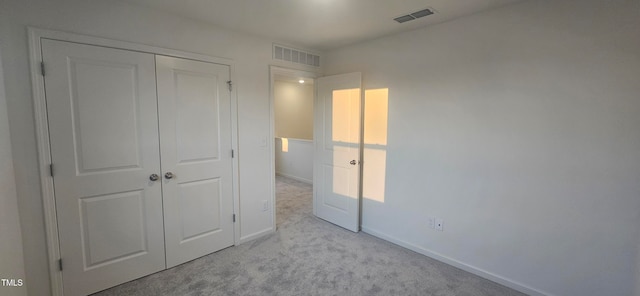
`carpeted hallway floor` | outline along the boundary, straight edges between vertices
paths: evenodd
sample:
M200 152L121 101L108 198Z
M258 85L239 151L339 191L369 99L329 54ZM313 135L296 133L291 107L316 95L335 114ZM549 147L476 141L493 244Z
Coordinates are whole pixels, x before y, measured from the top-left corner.
M254 241L226 249L167 270L94 294L99 296L120 295L367 295L524 295L516 291L387 242L364 233L353 233L314 217L312 213L312 186L283 177L277 177L277 232Z

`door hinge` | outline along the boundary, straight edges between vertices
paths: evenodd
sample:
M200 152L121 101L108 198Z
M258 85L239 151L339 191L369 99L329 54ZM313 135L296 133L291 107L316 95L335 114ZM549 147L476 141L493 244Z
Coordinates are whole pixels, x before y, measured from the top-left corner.
M232 217L233 222L235 223L236 221L236 214L233 214Z
M52 164L50 164L49 167L50 176L53 177L54 175L54 165Z
M231 80L230 80L228 81L227 82L229 91L232 91L232 87L233 85Z
M231 157L234 158L235 156L234 150L232 148L231 153Z
M63 265L61 257L58 261L58 267L59 271L62 271L63 269Z
M44 62L41 62L40 65L41 71L41 75L44 76L45 76L45 66Z

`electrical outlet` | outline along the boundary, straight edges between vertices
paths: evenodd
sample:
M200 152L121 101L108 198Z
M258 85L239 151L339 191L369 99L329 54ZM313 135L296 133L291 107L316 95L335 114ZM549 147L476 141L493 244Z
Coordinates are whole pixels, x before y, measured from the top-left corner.
M262 211L264 212L268 211L269 207L269 205L268 200L263 200L262 203Z
M435 229L439 231L443 231L443 219L439 218L436 218L435 221Z
M433 217L427 217L428 219L428 227L431 229L435 229L435 218Z

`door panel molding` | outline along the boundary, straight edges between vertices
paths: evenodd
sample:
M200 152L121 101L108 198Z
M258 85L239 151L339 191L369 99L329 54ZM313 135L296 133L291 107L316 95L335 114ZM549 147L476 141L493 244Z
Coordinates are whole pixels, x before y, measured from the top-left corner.
M161 55L226 65L230 66L230 80L235 80L235 63L229 59L140 44L97 37L38 28L28 27L29 53L36 134L36 140L38 157L39 179L43 204L50 280L52 296L63 296L63 284L62 273L59 269L60 249L60 242L58 236L58 218L56 214L53 178L50 173L51 169L51 156L48 119L45 95L44 78L41 73L42 51L42 41L47 39L120 49L157 55ZM232 88L230 96L231 100L231 138L233 150L238 151L237 95L236 88ZM233 203L234 213L239 213L239 192L238 167L239 157L232 158L233 173ZM234 242L237 246L240 242L240 220L234 226Z

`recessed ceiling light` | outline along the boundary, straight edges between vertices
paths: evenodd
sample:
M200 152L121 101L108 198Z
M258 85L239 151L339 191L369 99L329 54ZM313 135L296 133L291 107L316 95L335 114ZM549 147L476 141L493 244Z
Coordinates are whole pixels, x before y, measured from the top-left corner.
M302 79L301 78L298 82L301 84L303 84L305 81Z

